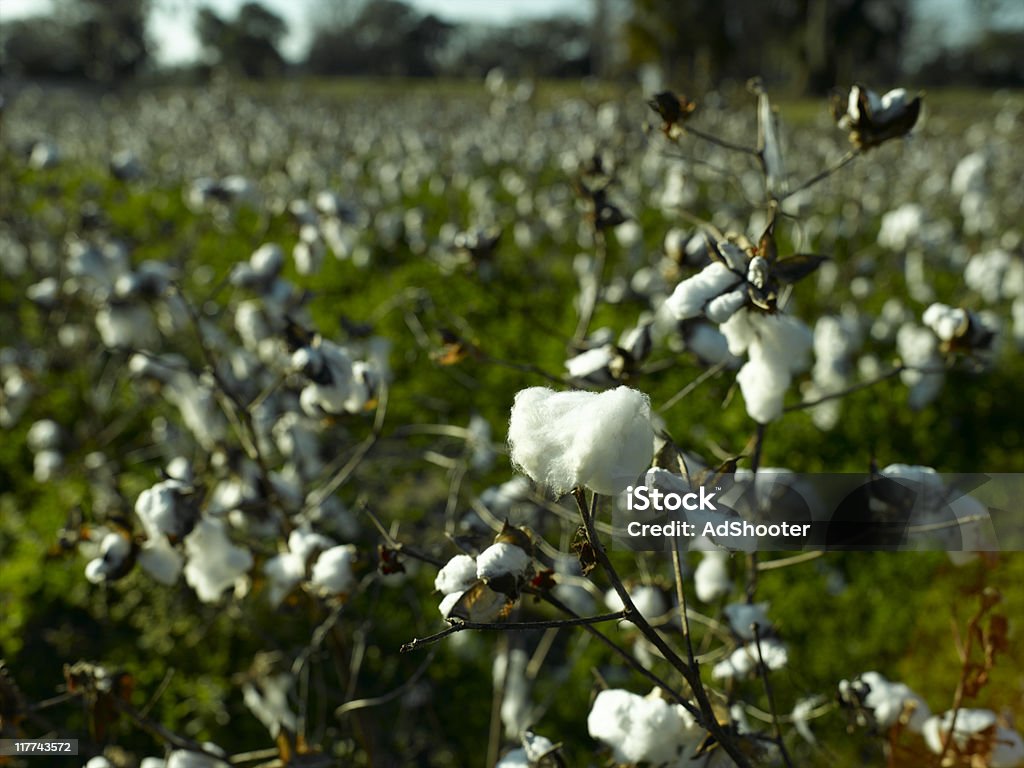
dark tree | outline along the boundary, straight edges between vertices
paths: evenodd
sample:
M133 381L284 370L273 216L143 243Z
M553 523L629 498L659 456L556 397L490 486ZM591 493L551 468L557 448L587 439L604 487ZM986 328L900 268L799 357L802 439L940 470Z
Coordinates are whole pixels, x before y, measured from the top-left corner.
M202 46L212 58L214 65L253 78L260 78L280 74L284 69L284 61L279 51L279 46L287 31L287 25L284 20L256 2L248 2L241 7L233 20L223 19L208 7L201 8L196 17L196 34Z

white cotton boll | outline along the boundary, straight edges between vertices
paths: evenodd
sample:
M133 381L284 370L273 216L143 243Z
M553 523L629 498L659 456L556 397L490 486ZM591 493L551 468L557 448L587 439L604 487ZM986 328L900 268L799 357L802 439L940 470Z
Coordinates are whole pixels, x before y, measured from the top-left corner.
M973 290L979 293L987 303L994 304L1002 298L1024 295L1024 260L1014 257L1007 251L998 248L971 257L964 270L964 278L967 285Z
M39 306L45 309L51 309L56 306L59 300L60 290L59 284L55 278L49 277L29 286L26 290L25 294L28 299Z
M356 556L356 548L352 545L338 545L321 553L313 567L311 580L311 584L320 591L329 594L338 594L348 592L355 584L355 578L351 568Z
M188 750L174 750L168 756L166 761L165 768L225 768L228 764L222 760L207 754Z
M884 731L896 724L906 712L912 711L906 726L915 733L921 733L927 719L932 715L924 700L903 683L889 681L879 673L872 671L863 674L857 679L868 686L868 692L863 701L863 705L872 711L879 727Z
M288 702L288 694L294 682L294 678L289 673L281 673L263 678L256 684L249 682L242 685L244 703L256 717L268 730L272 737L276 738L282 726L295 733L297 719Z
M895 251L903 251L920 233L924 223L924 210L922 206L916 203L907 203L883 215L877 241L882 246Z
M166 768L166 759L149 756L142 759L139 765L139 768Z
M724 364L730 367L738 366L741 360L730 351L726 336L717 328L710 324L701 322L689 330L686 336L686 347L693 351L702 362L711 365Z
M486 489L480 494L480 501L493 513L500 518L508 516L508 511L516 504L529 501L532 491L528 478L521 476L517 476L498 486L493 486Z
M155 347L159 337L152 314L146 305L139 304L107 304L98 310L95 317L95 324L104 345L111 349L142 349Z
M523 734L522 739L525 752L528 759L535 762L541 760L544 756L549 754L554 750L555 746L551 740L543 736L535 734L528 731Z
M985 154L981 152L974 152L964 156L957 164L950 179L950 191L956 196L961 197L969 191L978 191L985 188L985 174L988 163Z
M44 483L52 480L63 466L64 462L63 455L57 451L53 450L44 450L34 454L33 459L33 476L36 481L40 483Z
M964 748L972 738L980 737L981 732L991 729L998 731L997 715L992 711L985 709L960 708L956 713L956 720L953 729L953 740L959 748ZM943 750L943 740L949 732L953 717L953 711L947 711L941 716L934 716L927 719L923 726L922 734L929 749L939 755ZM991 761L986 764L991 767L997 765ZM1017 763L1007 762L1011 768Z
M460 554L451 558L448 562L438 573L434 580L435 589L443 594L448 595L457 592L461 593L470 586L477 578L477 564L473 557L464 554Z
M532 768L532 763L525 749L521 748L517 748L510 751L503 756L501 758L495 766L495 768Z
M99 583L106 580L121 568L131 553L132 547L131 541L124 535L114 532L110 532L103 537L99 550L99 556L87 564L85 572L86 578L93 583Z
M802 698L795 704L790 716L796 730L808 743L815 745L817 742L816 738L810 728L809 721L812 712L822 701L821 697L814 696Z
M583 379L602 372L606 372L609 366L615 357L615 349L610 345L600 347L588 350L567 360L564 365L570 376L574 378Z
M325 246L321 240L308 241L302 239L294 246L292 254L297 273L304 276L316 274L320 270L325 254Z
M927 308L922 317L923 324L928 327L943 341L949 341L956 337L959 331L967 326L968 320L967 312L960 308L955 308L939 303L934 303Z
M706 313L708 319L717 324L721 324L730 318L746 304L748 297L747 292L743 287L720 295L708 303Z
M793 316L778 314L769 315L758 313L752 316L751 321L754 326L758 338L765 353L780 361L791 373L797 373L807 369L810 362L810 352L813 346L813 333L803 322Z
M730 593L733 587L733 583L728 574L728 553L721 551L709 551L704 553L694 573L695 592L699 600L706 603L711 603Z
M696 728L692 718L681 705L666 702L655 692L645 698L621 689L609 689L600 692L596 698L587 719L588 731L592 737L612 748L614 760L619 763L631 763L646 762L653 766L677 765L690 756L686 753L696 746L702 737L700 729Z
M628 590L631 599L638 612L649 620L657 618L665 614L668 608L662 592L656 588L648 585L641 585ZM621 611L625 606L615 589L610 589L605 595L605 602L610 611Z
M60 426L55 421L48 419L35 421L29 429L26 436L28 447L34 452L59 448L61 432Z
M733 272L722 262L714 262L706 267L700 272L677 285L671 296L666 300L665 305L678 321L699 316L708 302L740 282L742 278Z
M506 575L521 576L525 573L532 561L531 556L519 546L506 542L498 542L485 549L476 559L476 575L478 579L486 580L499 578Z
M180 499L187 487L179 480L169 479L156 484L140 493L135 505L135 511L149 539L156 539L168 536L179 538L184 535L187 528L191 521Z
M760 641L760 657L757 644L752 642L737 649L725 660L716 664L712 671L712 677L716 679L728 679L747 676L757 669L759 659L763 659L765 667L770 670L774 670L784 667L788 662L788 652L784 645L776 639L770 638Z
M745 640L754 640L754 633L752 625L757 624L759 634L763 636L770 627L770 622L767 616L768 602L755 603L757 604L743 603L735 603L725 606L724 611L730 626L739 637Z
M784 396L792 377L781 360L764 352L761 343L753 343L749 349L750 357L737 374L736 381L740 386L748 415L759 423L766 424L782 416Z
M269 583L268 600L272 606L276 607L302 580L305 576L306 570L306 561L301 557L293 553L289 552L277 555L267 560L263 567L263 571Z
M445 595L439 604L439 611L443 618L447 618L452 610L461 598L465 591L457 591Z
M163 538L146 542L141 548L137 557L137 564L157 582L169 586L177 583L183 568L184 557Z
M214 518L203 518L184 539L187 562L184 571L186 581L196 592L201 601L211 603L218 601L225 590L234 585L237 580L249 570L253 562L252 554L248 550L233 544L228 537L225 524L222 520Z
M335 547L335 542L323 535L309 530L308 525L297 527L292 530L288 538L289 552L299 558L304 565L308 563L314 553Z
M280 274L284 264L284 253L281 247L275 243L265 243L260 246L250 255L249 264L257 276L263 279L275 277Z
M749 311L738 311L718 328L726 339L729 353L738 357L744 354L756 337L755 325L752 320L754 314Z
M624 387L600 393L574 392L558 393L545 388L535 387L518 392L512 408L508 436L513 464L536 482L547 486L559 494L584 485L597 493L613 495L624 490L649 466L653 455L654 432L650 420L650 407L646 394Z
M114 766L106 756L99 755L92 758L85 764L84 768L114 768Z

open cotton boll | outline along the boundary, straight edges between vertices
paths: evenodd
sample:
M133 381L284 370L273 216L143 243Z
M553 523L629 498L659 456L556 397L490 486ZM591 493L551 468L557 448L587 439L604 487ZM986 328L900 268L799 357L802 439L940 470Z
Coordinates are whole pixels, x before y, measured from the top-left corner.
M165 539L161 538L148 541L142 546L137 557L137 564L152 577L155 581L168 586L175 584L180 576L183 566L184 557L168 543Z
M630 764L644 762L653 766L682 765L689 756L687 752L698 744L703 735L689 714L681 705L664 702L655 690L645 698L622 689L609 689L600 692L595 699L587 720L588 733L611 748L615 762Z
M340 594L350 591L356 582L352 569L352 564L356 557L356 548L352 545L338 545L321 553L313 567L311 580L311 584L321 592L331 594Z
M27 443L31 451L38 452L49 449L55 449L59 447L61 431L59 426L55 421L47 419L37 421L30 427L26 436Z
M721 324L730 318L746 304L749 295L745 289L741 288L720 295L709 302L706 309L707 318L717 324Z
M267 560L263 567L263 571L269 583L268 600L273 607L279 605L286 595L299 584L306 574L306 563L303 558L293 553L289 552L277 555Z
M781 359L771 356L760 344L756 343L749 347L750 358L738 372L736 379L741 389L748 415L759 423L766 424L782 416L784 397L792 378Z
M645 584L628 590L630 597L639 613L648 619L654 619L666 613L667 607L663 594L656 588ZM621 611L625 606L615 589L610 589L605 595L605 602L611 611Z
M654 433L650 420L650 405L646 395L626 387L599 393L577 392L555 392L547 388L535 387L518 392L512 409L508 437L513 464L536 482L550 488L559 495L584 485L596 493L611 495L624 491L650 464L653 454Z
M728 553L721 551L709 551L704 553L701 561L694 572L695 591L699 600L706 603L711 603L726 595L732 590L733 584L729 577L727 567Z
M452 610L464 594L464 591L458 591L446 594L439 604L438 608L443 618L447 618Z
M525 749L521 748L516 748L507 753L496 763L495 768L532 768L532 763Z
M485 549L476 559L476 577L484 580L495 579L507 575L520 576L524 574L532 561L531 556L519 546L506 542L498 542Z
M165 768L226 768L228 763L213 756L206 753L180 749L172 751L168 756L165 764ZM205 743L203 746L208 747Z
M529 760L536 762L552 752L556 746L549 738L526 731L523 735L522 740L525 752Z
M712 671L712 677L716 679L728 679L747 676L757 668L759 658L762 658L767 669L774 670L784 667L788 662L788 651L781 642L772 638L760 640L760 657L757 643L751 642L737 649L725 660L716 664Z
M683 320L699 316L707 303L739 283L743 278L734 273L723 262L714 262L695 275L679 283L666 301L665 306L677 320Z
M988 748L990 758L985 762L986 768L1016 768L1024 762L1024 745L1020 735L1011 729L999 725L996 714L992 710L982 709L960 708L956 713L955 725L953 729L953 740L959 749L966 749L970 742L981 754ZM941 716L930 717L924 724L922 734L927 745L932 752L939 754L943 751L943 740L949 732L954 712L948 711Z
M280 673L262 678L257 682L246 682L242 687L244 703L256 717L268 730L275 739L283 726L293 733L296 728L297 715L291 710L288 700L288 694L294 683L294 679L290 673Z
M227 535L225 523L218 518L203 518L184 539L187 562L184 571L186 581L196 592L201 601L209 603L216 602L227 588L231 587L252 566L253 558L249 551L232 543Z
M905 713L910 713L906 726L915 733L921 733L925 723L932 714L924 700L903 683L891 682L877 672L871 671L863 674L847 687L857 690L859 684L867 687L867 692L862 699L862 705L872 711L877 725L884 730L896 724ZM843 680L840 685L841 695L847 686L842 685L847 682Z
M99 556L88 563L85 570L85 574L88 581L98 584L118 575L124 575L121 570L130 554L132 547L131 541L124 535L114 532L105 534L100 546Z
M443 594L448 595L456 592L460 593L469 587L477 578L477 564L473 557L464 554L460 554L451 558L438 573L434 580L435 589Z
M33 476L36 481L40 483L44 483L50 481L63 466L64 462L63 455L57 451L53 450L44 450L37 453L33 456Z
M922 317L923 324L930 328L942 341L949 341L956 337L961 330L966 327L969 321L967 312L961 308L955 308L939 303L933 303L925 311Z
M186 534L193 521L181 498L188 487L180 480L169 479L156 484L140 493L135 506L135 511L145 530L148 538L155 540L167 536L179 538Z
M741 603L733 603L725 606L724 610L730 626L739 637L745 640L754 640L754 635L752 625L757 624L759 633L763 636L765 632L770 626L770 622L767 616L768 602L755 603L757 604Z

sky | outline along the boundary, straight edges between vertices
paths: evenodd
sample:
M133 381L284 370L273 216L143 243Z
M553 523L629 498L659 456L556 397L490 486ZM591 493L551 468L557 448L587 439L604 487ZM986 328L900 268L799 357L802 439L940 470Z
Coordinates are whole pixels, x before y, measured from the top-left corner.
M591 7L590 0L406 0L423 12L429 12L451 21L494 23L506 23L519 19L549 16L558 13L586 15ZM244 0L154 0L157 10L151 19L150 26L157 61L165 65L192 61L199 55L199 48L193 32L193 21L196 8L207 5L222 15L231 17ZM283 52L288 58L297 59L304 53L310 38L310 18L314 18L321 3L317 0L262 0L263 4L288 21L290 33L283 45ZM930 19L944 21L944 42L954 44L970 38L978 27L972 17L969 0L915 0L920 14ZM47 13L51 6L50 0L0 0L0 22L17 17ZM1011 26L1024 26L1024 2L1010 2L1011 16L1005 21Z

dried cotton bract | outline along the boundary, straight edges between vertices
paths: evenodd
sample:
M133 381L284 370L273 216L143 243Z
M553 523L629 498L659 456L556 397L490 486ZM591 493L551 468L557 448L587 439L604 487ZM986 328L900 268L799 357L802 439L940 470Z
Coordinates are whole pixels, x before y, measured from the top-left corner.
M622 387L601 393L577 392L556 392L541 386L519 391L512 408L508 437L513 464L535 481L561 495L577 487L586 487L597 493L611 495L624 491L650 464L653 457L654 432L650 420L650 406L647 396L633 389Z

